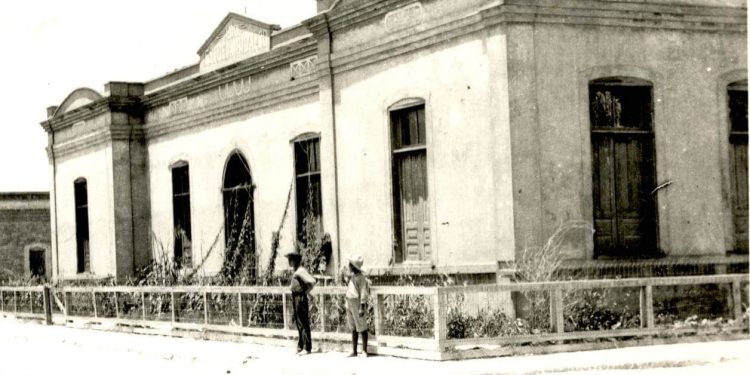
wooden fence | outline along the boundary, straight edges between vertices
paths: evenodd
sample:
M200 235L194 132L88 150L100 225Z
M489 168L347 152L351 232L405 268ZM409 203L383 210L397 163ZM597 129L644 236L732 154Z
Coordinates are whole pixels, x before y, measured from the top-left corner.
M655 289L660 310L666 306L661 297L666 287L671 291L670 302L677 310L699 304L702 297L691 297L692 290L703 288L722 306L710 317L697 317L722 321L721 327L712 329L717 333L744 334L747 330L748 274L721 275L530 283L515 283L454 287L374 287L372 291L371 331L375 337L372 344L378 353L430 359L452 359L505 354L509 348L534 347L596 341L601 339L656 337L660 335L692 335L706 329L700 324L678 326L665 321L664 313L655 314ZM216 332L254 337L296 338L292 316L291 296L285 287L229 287L207 286L141 287L44 287L0 287L0 314L42 320L48 324L79 322L102 326L130 326L169 332L173 331ZM311 313L314 340L348 341L351 337L346 324L344 305L345 287L318 287L311 294Z

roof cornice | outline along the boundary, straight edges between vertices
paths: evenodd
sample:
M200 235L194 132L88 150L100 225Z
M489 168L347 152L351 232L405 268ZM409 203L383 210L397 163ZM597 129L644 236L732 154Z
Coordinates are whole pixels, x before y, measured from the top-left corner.
M107 113L116 112L143 113L141 98L133 96L109 96L70 111L62 114L57 115L45 121L41 122L41 125L47 133L56 132L71 126L77 122L90 120Z
M307 38L275 49L263 54L254 56L233 64L183 81L147 94L142 98L142 102L145 107L150 108L166 104L172 100L221 86L223 84L277 67L286 65L292 62L317 53L317 42L312 38Z

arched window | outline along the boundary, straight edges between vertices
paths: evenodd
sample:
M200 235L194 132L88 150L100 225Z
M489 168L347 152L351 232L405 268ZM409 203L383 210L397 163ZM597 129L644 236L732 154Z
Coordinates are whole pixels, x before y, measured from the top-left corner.
M597 257L612 257L619 258L648 257L657 253L656 235L657 231L656 204L651 192L654 188L656 167L654 150L652 84L642 79L627 77L611 77L589 81L589 103L591 127L592 157L592 167L595 233L595 253Z
M732 195L732 210L734 226L735 250L745 253L748 251L748 162L747 157L748 135L748 104L747 79L729 84L727 88L728 108L730 123L730 163Z
M90 272L89 228L87 181L83 178L79 178L74 183L74 199L75 209L76 239L77 247L76 251L77 269L77 273Z
M254 262L254 217L253 186L250 168L246 160L239 152L235 151L230 155L225 167L223 187L223 196L225 223L225 245L228 250L227 254L232 254L232 256L224 259L224 269L232 274L236 274L249 257ZM255 280L254 274L250 277ZM251 267L253 273L255 267Z
M172 165L171 173L172 177L172 192L173 214L174 240L174 252L173 257L176 267L188 266L192 266L191 229L190 194L189 171L189 166L187 162L181 161Z
M430 216L430 204L427 183L427 154L425 104L422 99L406 99L390 107L390 121L392 160L392 180L394 240L394 262L399 263L406 261L428 261L431 255Z

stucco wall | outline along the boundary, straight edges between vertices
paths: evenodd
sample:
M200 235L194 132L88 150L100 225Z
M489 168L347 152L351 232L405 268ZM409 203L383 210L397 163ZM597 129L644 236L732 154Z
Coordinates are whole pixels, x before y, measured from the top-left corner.
M306 132L319 132L317 96L311 96L305 99L278 106L234 120L220 126L189 130L181 133L151 140L147 145L149 156L149 180L151 204L151 217L153 232L162 245L153 246L151 251L158 252L163 247L171 257L173 247L172 188L170 165L181 160L189 162L190 194L193 249L193 258L196 265L205 257L206 261L203 271L209 275L219 271L223 258L224 244L222 186L225 165L230 154L235 150L239 150L248 162L255 187L254 199L256 242L260 257L260 265L265 266L268 261L272 232L277 230L283 214L293 176L293 149L290 141L295 137ZM282 255L292 249L295 237L294 194L283 231L279 250ZM324 206L324 215L334 207ZM215 249L209 254L210 246L216 241ZM323 195L330 194L325 185ZM276 262L282 266L286 263L280 259Z
M388 266L392 256L393 237L392 214L390 130L388 107L404 98L420 98L425 99L428 183L432 247L432 258L426 262L442 266L489 265L500 259L501 247L512 243L512 210L500 213L493 211L497 200L513 205L510 191L494 185L494 174L510 173L509 162L493 170L495 151L503 152L509 149L508 133L494 132L493 126L507 128L507 123L491 123L490 81L502 78L490 76L485 39L474 35L368 66L336 76L336 107L341 225L340 242L342 257L352 254L362 254L368 268L383 268ZM507 241L495 243L498 234ZM503 66L505 61L492 61Z
M672 185L658 193L659 245L669 255L724 254L726 237L732 234L726 223L726 194L721 172L728 160L722 151L728 141L726 125L720 119L720 111L726 111L726 104L718 100L720 78L728 72L746 68L746 36L740 33L717 34L696 31L553 25L519 26L510 27L511 120L513 132L513 155L516 204L517 239L529 239L527 244L540 244L560 222L576 219L592 222L591 147L588 108L588 80L608 76L633 76L651 81L653 85L655 138L656 142L657 183L671 181ZM588 237L579 241L569 256L582 259L591 258L593 243ZM519 249L526 243L518 242Z
M113 201L112 150L110 146L101 146L95 149L58 159L56 163L56 200L57 228L57 241L59 261L59 277L65 279L76 278L76 232L74 186L74 181L81 177L86 179L88 191L88 203L91 273L100 276L115 276L114 214Z

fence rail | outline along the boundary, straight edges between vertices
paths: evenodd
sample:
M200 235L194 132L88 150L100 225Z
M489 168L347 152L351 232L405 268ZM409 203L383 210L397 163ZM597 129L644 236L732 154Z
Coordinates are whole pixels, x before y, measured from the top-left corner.
M442 353L489 345L504 346L581 341L615 338L689 334L707 330L718 332L735 332L747 330L749 274L564 281L560 282L514 283L457 287L373 287L371 295L371 329L376 346L425 350ZM0 287L0 313L42 319L49 325L54 321L82 321L97 324L113 324L203 331L208 330L236 334L273 337L293 337L292 302L288 288L274 287L177 286L171 287L59 287L42 286L38 287ZM351 339L346 325L344 296L347 288L328 286L317 288L311 292L310 311L314 335L319 338L344 341ZM698 323L707 321L723 323L707 328ZM700 305L704 302L711 306L701 311Z

